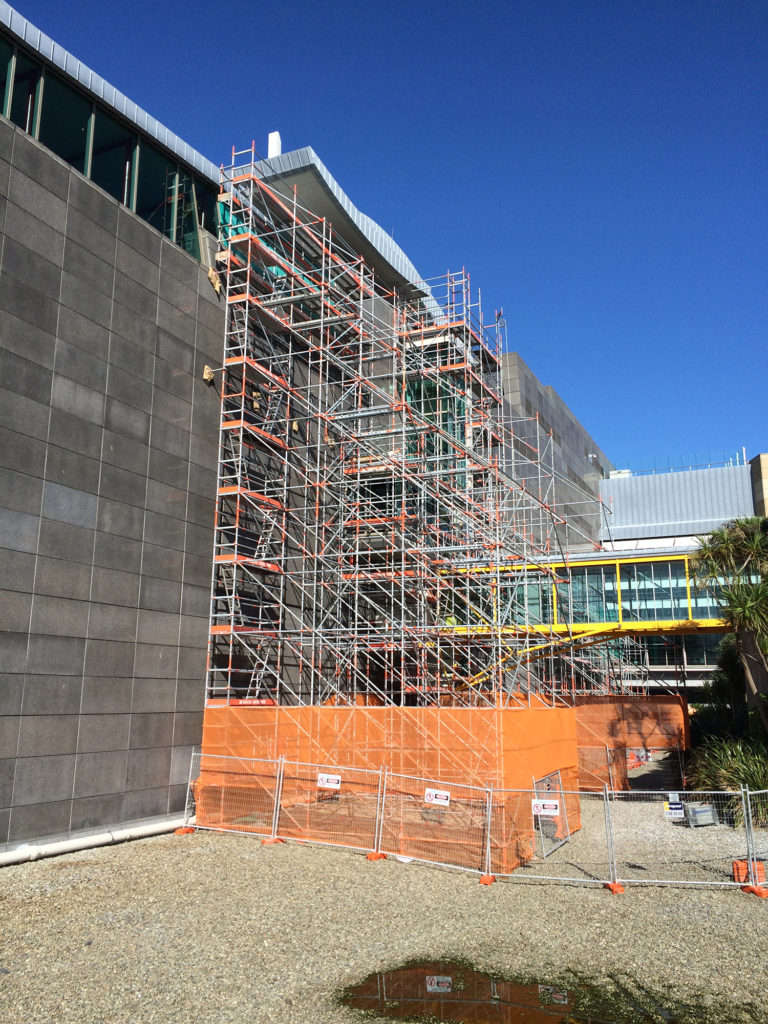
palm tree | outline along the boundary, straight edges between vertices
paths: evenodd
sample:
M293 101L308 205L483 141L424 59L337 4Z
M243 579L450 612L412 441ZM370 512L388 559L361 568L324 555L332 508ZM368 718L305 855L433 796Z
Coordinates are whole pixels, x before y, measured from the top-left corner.
M734 634L747 685L767 736L768 732L768 716L762 694L768 694L768 519L759 516L731 520L706 538L698 538L701 547L691 560L691 569L696 586L709 589L720 605L723 617Z

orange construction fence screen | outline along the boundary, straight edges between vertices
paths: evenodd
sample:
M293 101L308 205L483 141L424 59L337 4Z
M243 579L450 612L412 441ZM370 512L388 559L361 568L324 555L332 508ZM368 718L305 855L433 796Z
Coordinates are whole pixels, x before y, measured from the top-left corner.
M479 871L489 862L496 873L507 873L531 858L536 840L531 798L534 780L558 773L561 790L577 790L576 718L572 708L542 706L528 709L449 708L221 706L206 709L202 752L194 790L198 826L371 850ZM578 795L564 793L569 833L580 828ZM439 786L438 802L430 806L429 791Z
M577 763L576 720L573 708L541 705L528 708L485 708L285 706L217 706L205 708L202 753L253 759L285 757L289 761L316 764L342 765L376 771L385 766L391 772L458 784L515 789L530 789L532 780L559 769L566 789L575 777Z
M607 695L583 696L575 698L580 786L586 789L602 788L604 784L613 789L628 789L627 760L628 752L632 750L687 749L690 742L687 702L678 694L636 695Z

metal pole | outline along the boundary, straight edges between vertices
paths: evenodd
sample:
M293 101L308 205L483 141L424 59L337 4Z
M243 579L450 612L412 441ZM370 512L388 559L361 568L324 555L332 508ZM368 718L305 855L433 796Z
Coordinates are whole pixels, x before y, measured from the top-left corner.
M200 759L202 755L193 751L190 760L190 765L188 777L188 785L185 804L184 827L188 825L190 814L191 796L192 792L191 788L192 782L193 768L196 758Z
M385 808L388 770L385 766L381 786L381 797L380 808L378 816L378 828L375 847L376 853L381 852L381 847L383 834L384 814Z
M493 785L491 784L487 793L486 839L485 862L485 875L491 875L491 828L492 816L493 794Z
M383 794L384 778L384 774L385 770L384 766L380 766L379 777L374 834L374 852L379 853L380 827Z
M745 827L747 846L747 858L749 878L749 883L752 887L756 885L756 875L754 845L754 838L752 828L752 817L750 793L748 787L741 786L741 793Z
M615 858L614 840L611 815L608 792L608 788L604 784L603 789L604 809L607 847L609 867L609 880L612 884L617 882L617 874Z
M282 792L284 768L284 756L281 755L278 761L273 816L271 837L276 839L278 826L281 796Z

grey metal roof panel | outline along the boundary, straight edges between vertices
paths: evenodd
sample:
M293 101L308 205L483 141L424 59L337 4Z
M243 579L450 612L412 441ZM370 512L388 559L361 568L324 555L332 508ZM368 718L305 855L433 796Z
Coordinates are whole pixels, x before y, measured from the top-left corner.
M608 525L601 528L601 540L617 540L706 534L729 519L755 514L749 465L735 465L640 476L614 477L601 483L602 498L612 511Z
M4 25L30 49L58 68L104 104L149 137L153 138L181 160L218 186L220 169L114 87L32 24L4 0L0 0L0 24Z
M295 174L305 170L312 170L321 180L345 215L389 266L393 268L398 274L434 302L430 289L415 266L402 249L386 231L371 218L356 207L311 147L304 147L258 162L256 167L266 181Z

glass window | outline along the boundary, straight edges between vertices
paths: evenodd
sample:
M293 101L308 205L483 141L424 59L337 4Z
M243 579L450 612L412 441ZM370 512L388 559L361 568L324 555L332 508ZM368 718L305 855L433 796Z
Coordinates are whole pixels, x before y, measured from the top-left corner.
M95 118L91 178L94 182L125 205L129 205L131 188L135 135L119 122L97 108Z
M184 171L180 171L178 180L177 215L175 241L185 250L199 260L200 253L198 233L196 193L194 183L190 174Z
M35 106L37 88L41 73L41 66L18 51L16 59L16 65L10 109L10 119L26 132L32 132L34 124Z
M683 560L671 562L654 562L629 564L621 567L622 606L624 619L639 621L685 620L689 619L685 573L685 564Z
M92 102L48 70L45 77L40 121L39 138L42 143L82 173L85 169L88 137L88 125Z
M174 197L176 186L176 164L159 151L143 141L140 146L136 206L136 213L168 237L172 237L173 227Z
M200 226L216 237L218 228L217 223L217 190L209 184L203 182L195 178L195 188L197 204L198 220Z
M572 568L570 574L571 584L557 584L558 622L589 623L612 622L618 621L618 609L615 566L586 566Z
M6 87L7 87L10 63L13 53L13 47L7 40L0 38L0 113L6 115L7 107Z

